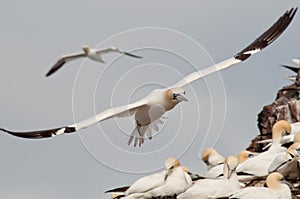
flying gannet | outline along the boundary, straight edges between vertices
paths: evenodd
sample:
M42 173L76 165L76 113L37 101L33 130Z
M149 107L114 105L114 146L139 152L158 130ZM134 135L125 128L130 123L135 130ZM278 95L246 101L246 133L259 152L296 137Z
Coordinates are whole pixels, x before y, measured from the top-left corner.
M226 69L247 59L253 55L259 52L278 38L288 26L296 14L297 8L292 8L287 11L266 31L252 42L252 43L232 57L202 70L191 73L175 84L165 89L156 89L151 92L145 97L133 103L113 108L107 109L89 118L74 124L52 129L34 131L24 132L18 132L12 131L2 128L0 130L1 130L15 136L26 138L45 138L68 133L72 133L88 127L98 122L114 117L134 115L136 125L129 138L128 145L134 140L134 146L138 145L141 146L144 141L144 137L148 128L153 128L151 125L155 122L160 120L164 113L174 108L178 103L188 100L184 97L185 91L182 87L186 86L194 81L216 72ZM152 137L151 133L147 133L148 138L151 139Z
M105 62L102 57L104 54L116 52L117 53L119 53L136 58L142 58L141 56L135 55L125 51L119 49L115 47L112 47L104 49L93 49L85 45L82 48L83 52L81 53L71 54L62 56L53 66L46 75L46 76L50 76L51 75L59 69L66 63L73 60L81 58L85 58L87 57L94 61L105 63Z

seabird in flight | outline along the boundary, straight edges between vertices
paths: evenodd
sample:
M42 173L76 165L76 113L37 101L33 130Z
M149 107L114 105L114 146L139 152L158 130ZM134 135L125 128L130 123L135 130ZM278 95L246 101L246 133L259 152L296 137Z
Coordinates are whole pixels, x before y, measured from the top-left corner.
M141 56L135 55L125 51L119 49L115 47L112 47L104 49L93 49L85 45L85 46L82 47L83 52L81 53L71 54L62 56L53 66L46 75L47 77L51 75L59 69L66 63L73 60L81 58L85 58L87 57L94 61L105 63L105 62L102 57L102 55L109 53L113 53L114 52L119 53L136 58L142 58Z
M27 132L18 132L12 131L2 128L0 130L1 130L15 136L26 138L45 138L68 133L72 133L88 127L96 123L110 118L124 116L129 116L133 115L135 118L135 127L130 136L128 143L129 146L134 139L134 146L141 146L144 142L145 133L150 140L152 137L151 133L147 133L148 128L153 128L153 124L156 122L160 122L160 118L168 111L173 109L179 103L187 100L185 97L185 91L183 87L195 81L213 73L223 70L242 62L263 49L269 45L281 35L288 26L296 14L297 8L292 8L287 11L268 29L245 48L232 57L202 70L191 73L172 86L162 89L156 89L151 92L145 97L133 103L117 107L107 109L91 117L77 123L61 127L44 130L31 131Z

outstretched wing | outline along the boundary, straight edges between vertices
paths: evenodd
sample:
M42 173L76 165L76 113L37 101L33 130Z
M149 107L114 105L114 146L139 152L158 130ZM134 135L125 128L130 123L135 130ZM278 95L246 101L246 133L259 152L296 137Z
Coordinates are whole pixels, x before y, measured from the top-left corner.
M110 48L98 50L96 52L97 54L101 54L101 55L113 52L122 53L122 54L136 58L141 58L143 57L127 52L128 51L124 51L115 47L110 47Z
M70 61L76 59L84 57L86 57L86 54L85 53L81 53L79 54L72 54L64 56L57 61L54 65L49 71L46 75L46 77L47 77L54 73L55 72L65 64L65 63Z
M271 27L244 49L238 53L233 57L211 66L205 69L190 74L171 87L182 87L198 79L206 76L212 73L228 68L245 60L250 57L250 56L259 52L264 48L270 44L281 35L281 34L288 26L292 20L295 15L297 8L292 8L285 12Z
M135 112L136 109L147 104L148 100L147 98L144 98L134 103L113 108L108 109L94 116L80 122L67 126L63 127L44 130L33 131L25 132L18 132L12 131L2 128L0 128L1 131L5 132L14 136L25 138L45 138L63 134L66 133L72 133L84 128L86 128L98 122L114 117L124 116L126 113L130 113L127 115L131 115L131 113Z

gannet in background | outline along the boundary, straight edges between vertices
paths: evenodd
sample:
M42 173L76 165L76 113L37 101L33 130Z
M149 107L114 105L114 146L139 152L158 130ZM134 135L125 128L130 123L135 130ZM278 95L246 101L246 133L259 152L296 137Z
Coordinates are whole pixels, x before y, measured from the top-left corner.
M291 192L290 187L289 189L288 183L280 173L276 172L274 172L267 177L266 182L268 188L264 187L247 187L239 190L232 194L229 198L236 199L256 199L254 198L261 199L288 199L292 199Z
M207 170L209 170L213 167L217 166L217 165L221 164L223 165L225 158L218 153L214 148L206 148L202 153L201 158L203 162L207 165Z
M117 193L117 198L144 198L145 194L150 195L170 195L178 194L186 190L190 186L192 185L192 180L189 174L189 170L185 167L180 165L180 162L175 158L167 158L165 162L165 166L166 170L155 174L143 177L139 179L130 186L113 189L105 192L106 193Z
M300 59L292 59L293 62L298 66L300 66Z
M288 26L296 14L297 8L292 8L284 13L270 28L257 38L247 47L232 57L202 70L191 73L175 84L165 89L155 89L145 97L133 103L105 110L100 113L80 122L62 127L44 130L25 132L16 132L7 130L2 128L1 130L15 136L26 138L42 138L51 137L67 133L72 133L88 127L98 122L114 117L134 115L136 123L136 126L130 136L128 143L128 146L135 138L134 146L136 146L138 141L140 147L144 140L144 135L153 122L159 120L164 113L174 108L178 103L188 100L184 97L185 91L182 87L186 86L194 81L216 72L223 70L241 62L259 52L277 39ZM151 133L149 133L148 138L152 138Z
M236 168L239 163L238 159L236 157L232 156L228 156L225 161L224 163L223 170L224 176L223 178L215 179L205 179L197 181L186 191L178 196L177 198L180 199L195 199L202 198L200 199L212 198L227 197L231 194L239 189L240 189L240 185L236 172Z
M298 67L291 66L287 65L281 65L281 66L286 68L296 73L297 74L298 74L298 72L300 68L300 60L298 59L292 59L292 60ZM293 82L294 83L296 83L297 79L297 75L294 75L292 76L285 76L285 78Z
M165 166L166 170L160 173L155 174L141 178L134 183L129 187L123 187L110 190L105 192L108 193L108 192L115 193L119 193L123 191L124 193L117 196L119 198L129 199L148 198L162 196L170 196L177 195L183 192L192 185L192 180L188 173L189 172L186 167L182 167L177 159L173 158L168 158L165 162Z
M297 123L293 123L289 124L291 125L291 130L290 134L283 136L280 140L280 144L285 144L295 142L294 138L295 139L298 139L300 142L300 137L299 137L300 135L298 135L298 138L295 138L295 136L299 131L300 133L300 122L295 122ZM262 140L255 142L258 143L270 143L264 147L263 150L264 150L269 147L271 146L272 139L264 139L266 140Z
M300 166L298 160L299 162L300 156L300 141L296 143L292 144L285 153L281 153L276 156L274 160L269 167L268 170L269 173L276 172L274 171L281 173L286 179L291 180L298 180L300 177Z
M201 175L201 177L206 178L213 179L221 177L223 177L224 169L224 160L222 164L220 161L220 163L211 168L207 171ZM239 164L243 163L244 162L249 158L253 157L258 154L249 151L243 150L237 155L238 161L239 159Z
M241 151L237 156L238 160L239 160L239 164L240 164L244 162L250 158L255 157L257 154L258 156L258 153L252 152L245 150Z
M118 193L123 192L122 196L126 196L132 194L139 193L143 193L155 188L161 186L165 183L165 181L173 170L173 168L179 166L180 164L178 160L174 158L166 158L164 166L165 166L165 170L161 172L157 173L147 176L141 178L136 181L130 186L126 186L106 191L105 193Z
M170 196L178 195L186 191L193 183L191 178L189 174L189 170L186 170L186 167L182 167L178 166L173 168L172 173L170 173L162 186L155 188L145 193L146 194L142 197L145 198L162 198Z
M287 151L285 147L281 147L280 140L284 134L289 133L290 133L291 129L290 123L284 120L280 120L273 125L272 130L272 137L273 141L271 146L268 150L257 155L251 158L250 158L243 163L239 165L237 169L238 175L245 175L243 179L239 176L240 181L246 181L253 178L254 177L258 176L260 177L269 175L268 174L268 169L270 165L278 153Z
M138 56L125 51L119 49L115 47L112 47L104 49L92 49L86 45L82 47L82 50L85 52L80 53L65 55L60 58L49 71L46 75L47 76L49 76L55 72L59 69L66 63L73 60L80 58L85 58L87 57L94 61L105 63L105 62L102 57L102 55L114 52L119 53L136 58L143 58L140 56Z

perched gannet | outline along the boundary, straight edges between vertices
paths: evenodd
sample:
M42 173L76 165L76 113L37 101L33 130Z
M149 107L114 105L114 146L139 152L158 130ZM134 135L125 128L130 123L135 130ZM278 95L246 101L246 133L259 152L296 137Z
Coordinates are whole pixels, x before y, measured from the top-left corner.
M300 132L300 122L295 122L297 123L293 123L289 124L291 125L291 130L290 134L284 136L280 139L280 143L283 144L294 142L294 138L297 133ZM272 139L264 139L266 140L262 140L255 142L258 143L270 143L263 148L264 149L265 149L271 146ZM298 138L299 139L300 141L300 138Z
M143 193L147 191L160 186L164 184L165 180L171 172L173 168L178 166L179 164L180 166L179 161L174 158L166 158L164 166L165 166L165 170L161 172L157 173L147 176L141 178L134 182L131 186L127 186L110 190L109 190L104 193L109 193L109 192L113 193L118 192L124 192L124 196L135 193Z
M242 181L251 179L256 176L267 176L268 174L268 169L270 165L278 153L287 151L285 147L281 147L280 140L284 134L289 133L290 133L291 129L290 123L284 120L280 120L273 125L272 130L272 137L273 141L271 147L266 151L246 160L245 162L239 165L237 169L238 175L245 175L245 178L239 178L241 182Z
M192 184L192 180L189 174L189 170L185 167L181 166L179 161L175 158L167 158L165 161L165 170L159 173L154 174L147 176L141 178L136 181L130 186L121 187L106 191L105 193L113 193L116 198L141 198L145 197L145 194L149 195L160 194L169 194L171 195L178 194L186 190ZM176 188L178 185L178 191Z
M240 152L237 156L238 159L240 164L244 162L250 158L255 157L257 154L258 156L258 153L252 152L245 150L244 150Z
M292 8L284 13L270 28L257 38L248 46L234 56L200 71L193 72L175 84L167 88L154 90L144 98L133 103L105 110L100 113L80 122L62 127L44 130L25 132L16 132L7 130L2 128L1 130L15 136L26 138L40 138L51 137L62 134L75 132L88 127L98 122L114 117L134 115L136 126L130 136L128 143L128 146L135 138L134 145L135 147L138 142L140 147L144 140L144 136L147 132L147 129L152 127L153 122L158 121L164 113L174 108L178 103L188 100L184 97L185 91L182 87L186 86L194 81L221 70L228 68L245 60L255 54L259 52L270 44L281 35L281 34L289 25L295 15L297 8ZM148 139L152 138L151 133L148 133Z
M115 47L112 47L104 49L92 49L86 45L82 47L83 52L81 53L72 54L66 55L60 58L49 71L46 75L47 76L49 76L55 72L59 69L66 63L73 60L80 58L85 58L87 57L91 59L92 60L97 61L102 63L106 63L105 62L102 57L102 55L109 53L115 52L130 56L136 58L143 58L140 56L138 56L125 51L119 49Z
M201 158L206 165L207 165L207 169L209 170L213 167L218 166L216 165L222 164L222 166L225 160L224 157L219 154L214 148L209 148L205 149L202 153Z
M213 178L218 178L223 176L224 164L224 162L223 162L211 168L207 171L201 175L201 177L206 178L215 179ZM257 154L252 152L243 150L237 156L238 159L240 164L244 162L249 158L253 157Z
M269 174L276 171L282 174L286 179L291 180L298 180L300 177L300 171L299 162L298 162L300 158L300 142L297 142L292 145L288 148L287 152L278 154L275 158L273 162L271 164L268 170Z
M284 179L284 178L280 173L276 172L273 172L275 173L271 173L267 178L266 181L268 188L264 187L248 187L241 189L237 191L228 198L235 199L255 199L253 198L262 199L260 198L269 199L292 199L290 187L285 183L287 183Z
M202 198L200 199L211 198L226 197L228 196L239 189L240 189L240 185L236 172L236 168L239 163L238 159L236 157L232 156L228 156L225 161L224 163L223 170L224 176L223 178L215 179L205 179L197 181L188 190L181 194L176 198L181 199L193 199Z
M145 198L155 198L159 197L160 198L170 196L178 195L184 192L191 186L192 186L192 180L189 174L188 175L189 170L186 170L186 167L182 167L178 166L174 167L172 173L168 175L168 177L165 181L165 183L161 186L153 189L145 193L146 194L142 197Z

